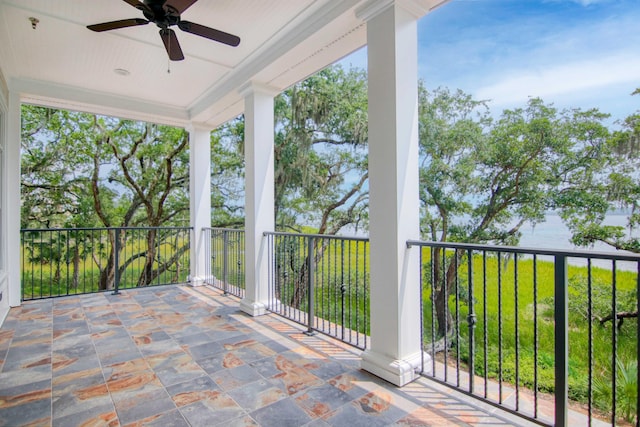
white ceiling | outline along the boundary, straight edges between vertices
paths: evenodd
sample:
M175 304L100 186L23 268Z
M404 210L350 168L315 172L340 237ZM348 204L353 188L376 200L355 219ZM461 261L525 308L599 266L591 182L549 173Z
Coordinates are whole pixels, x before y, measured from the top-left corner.
M142 13L122 0L0 0L0 78L5 80L10 90L19 93L22 101L183 126L190 122L213 128L243 112L243 100L237 89L250 80L282 90L364 45L366 41L366 26L355 10L373 1L358 0L199 0L182 14L183 19L237 35L242 39L239 47L232 47L183 32L174 26L186 60L169 62L155 24L96 33L87 29L86 25L128 18L143 18ZM427 10L443 0L410 0ZM115 69L125 69L130 73L127 77L114 73ZM40 20L33 30L30 17ZM390 0L374 0L373 3L389 3Z

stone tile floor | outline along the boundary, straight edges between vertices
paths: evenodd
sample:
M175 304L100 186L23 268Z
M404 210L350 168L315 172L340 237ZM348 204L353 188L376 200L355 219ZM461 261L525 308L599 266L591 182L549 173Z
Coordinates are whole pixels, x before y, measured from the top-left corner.
M274 315L251 318L238 310L239 300L206 287L167 286L125 291L118 295L104 293L29 302L11 311L0 331L0 426L268 426L443 426L482 426L529 425L523 421L423 379L398 388L359 369L359 351L322 335L310 337L302 333L302 328Z

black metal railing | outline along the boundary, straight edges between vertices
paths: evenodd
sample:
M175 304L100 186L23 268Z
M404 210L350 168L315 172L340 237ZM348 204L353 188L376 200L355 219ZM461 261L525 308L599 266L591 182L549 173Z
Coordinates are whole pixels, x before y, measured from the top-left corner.
M612 425L638 422L640 372L638 368L640 328L638 318L640 256L630 254L544 250L465 244L410 241L407 246L419 248L421 261L422 345L424 356L421 374L542 425Z
M210 242L210 246L206 247L205 254L208 261L205 268L206 276L204 282L221 290L226 294L231 294L243 298L245 293L245 234L244 230L217 228L202 228L204 242Z
M271 232L266 233L269 261L269 310L306 326L309 333L321 332L362 349L367 348L370 321L369 304L369 241L365 238L350 238L334 236Z
M96 292L112 290L115 294L121 289L186 282L189 274L191 227L122 227L118 228L27 229L21 230L21 273L22 299L27 300Z

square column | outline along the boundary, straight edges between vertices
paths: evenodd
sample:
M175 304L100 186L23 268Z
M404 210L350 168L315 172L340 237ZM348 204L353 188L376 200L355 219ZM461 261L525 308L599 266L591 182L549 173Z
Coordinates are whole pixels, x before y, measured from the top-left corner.
M418 377L416 371L421 361L420 326L420 278L419 251L407 249L406 241L419 238L419 163L417 67L417 14L406 7L406 2L383 0L370 2L357 12L367 22L369 121L370 243L370 278L371 348L364 352L360 367L400 387Z
M3 157L5 174L2 181L4 198L2 206L3 236L3 245L4 263L3 268L6 273L8 292L3 298L7 298L10 306L14 307L21 305L21 277L20 273L21 265L20 259L21 249L20 241L21 215L20 208L21 204L20 185L21 178L20 157L21 135L21 102L18 93L9 92L7 119L4 123L7 125Z
M268 256L264 232L275 230L274 187L274 97L278 92L270 87L252 82L249 82L239 90L244 97L245 109L245 267L245 296L240 306L243 311L253 316L265 314L268 301Z
M190 223L193 229L192 247L190 261L191 286L199 286L204 284L210 261L206 256L208 247L211 243L202 229L211 227L211 129L191 126L186 129L189 133L190 177L189 189L190 201Z

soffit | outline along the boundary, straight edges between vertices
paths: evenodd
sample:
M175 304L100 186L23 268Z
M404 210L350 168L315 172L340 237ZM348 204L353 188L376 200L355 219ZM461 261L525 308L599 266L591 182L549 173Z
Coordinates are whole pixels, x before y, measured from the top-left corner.
M366 26L355 10L370 2L356 0L199 0L181 15L184 19L237 35L242 39L238 47L230 47L175 29L186 60L169 62L155 24L98 33L87 30L86 25L121 19L142 17L142 13L121 0L0 0L0 71L11 90L19 93L23 101L177 125L193 122L213 128L241 112L244 104L237 88L248 81L256 81L282 90L364 45L366 41ZM442 0L417 1L429 8ZM30 16L40 20L35 30L31 27ZM116 75L115 69L129 70L129 76Z

